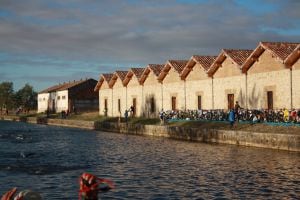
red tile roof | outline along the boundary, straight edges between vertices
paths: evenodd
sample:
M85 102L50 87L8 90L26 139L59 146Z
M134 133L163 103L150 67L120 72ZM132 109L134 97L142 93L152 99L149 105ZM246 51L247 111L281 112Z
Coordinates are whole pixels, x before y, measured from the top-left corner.
M115 73L121 80L122 82L124 80L128 72L129 71L115 71Z
M113 76L113 74L111 73L107 73L109 74L102 74L103 77L107 83L110 81Z
M140 84L143 84L147 78L150 72L152 71L155 76L158 77L160 73L164 66L163 64L147 64L149 65L145 68L144 69L144 70L141 76L139 82L140 80Z
M294 65L297 61L299 58L300 60L300 43L299 43L292 53L287 57L284 61L286 65L286 66L290 67Z
M192 70L196 63L199 63L204 70L207 71L216 58L218 56L211 56L197 55L193 55L188 62L182 71L180 75L181 79L184 80L189 74Z
M280 42L279 42L261 42L260 44L267 49L271 50L274 54L282 60L284 61L288 56L292 53L299 43Z
M59 84L59 85L52 86L39 92L40 94L43 93L48 93L56 91L63 86L63 84Z
M215 60L218 57L216 56L207 56L197 55L193 55L192 57L197 63L201 64L202 67L206 70L208 70L211 65Z
M247 59L251 54L254 51L252 50L231 49L222 49L221 53L220 53L207 71L207 72L209 76L213 76L213 75L218 69L225 60L228 57L240 68Z
M113 74L111 73L108 74L102 74L101 73L100 78L96 86L95 85L94 91L98 91L105 80L108 84L109 83L113 76Z
M181 73L184 68L186 65L188 61L189 60L169 60L168 63L179 73Z
M56 85L48 88L38 93L47 93L54 92L58 91L67 90L78 85L87 81L91 79L83 79L85 80L74 81L76 80L72 81L66 82L65 83Z
M141 77L143 72L145 69L146 68L131 68L131 70L138 79L140 79L140 77Z
M294 51L300 43L279 42L260 42L258 46L256 48L246 60L242 66L241 69L242 67L243 72L246 72L257 60L262 54L265 50L269 50L272 54L281 60L282 62L283 63L288 56L294 52Z
M76 81L67 83L62 86L64 87L59 88L58 91L66 90L71 88L82 83L86 81L87 80L79 80L81 81Z
M240 66L243 64L253 51L254 50L243 50L227 49L222 50L237 64Z
M123 85L126 86L127 86L127 85L132 78L133 75L135 75L138 80L139 81L145 68L131 68L126 75L123 81Z
M113 86L119 77L121 81L123 86L124 86L123 80L124 81L128 72L129 71L123 71L117 70L113 75L109 83L109 87L113 87Z
M150 64L148 65L149 67L153 72L156 76L158 76L162 70L164 66L164 64Z
M166 63L158 76L159 83L160 82L164 81L163 80L167 75L171 68L172 68L180 75L184 68L188 62L188 60L168 60Z

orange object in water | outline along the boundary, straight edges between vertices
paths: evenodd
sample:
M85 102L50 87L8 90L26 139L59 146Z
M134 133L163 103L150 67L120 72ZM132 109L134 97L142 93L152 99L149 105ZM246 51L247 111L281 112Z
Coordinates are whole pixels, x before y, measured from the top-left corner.
M97 200L98 198L98 192L105 191L107 191L114 188L114 184L111 180L99 178L91 174L87 173L83 173L80 178L79 182L80 186L79 195L79 200Z

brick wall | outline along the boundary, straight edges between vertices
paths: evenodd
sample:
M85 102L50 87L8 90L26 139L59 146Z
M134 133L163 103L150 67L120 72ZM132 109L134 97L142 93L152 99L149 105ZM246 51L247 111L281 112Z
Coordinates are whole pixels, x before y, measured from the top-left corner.
M185 108L185 96L184 81L180 79L178 72L176 72L172 67L169 72L163 81L163 109L166 110L171 110L172 108L172 100L171 102L172 97L176 97L176 109L184 110Z
M278 59L274 58L270 52L266 50L259 58L250 68L247 73L247 91L248 107L251 109L256 109L267 108L267 92L272 90L273 94L273 108L290 108L291 99L290 86L290 70L285 67Z
M206 73L200 64L196 64L193 68L193 69L186 78L186 103L187 109L197 109L198 107L198 96L201 96L201 105L202 109L211 109L212 107L212 80Z
M241 72L240 67L229 58L226 58L219 69L215 73L212 78L208 77L206 73L200 65L196 64L184 81L179 77L179 74L172 67L163 81L163 84L159 83L156 77L151 70L142 87L138 82L134 75L132 79L128 84L126 90L119 78L111 90L105 81L99 92L99 100L100 114L103 114L104 104L104 99L108 99L108 112L109 116L119 116L118 107L118 98L121 102L121 115L124 116L124 111L132 105L132 99L136 98L137 101L136 116L157 117L158 112L162 109L169 110L172 108L172 96L176 97L176 109L198 109L198 96L201 96L202 109L228 109L228 94L234 94L234 102L238 101L243 108L256 109L267 108L267 91L273 91L273 108L291 108L292 102L294 108L300 108L300 59L295 63L291 71L275 56L270 51L265 50L258 59L245 74ZM293 101L291 98L291 85L293 86ZM154 109L150 109L150 104L154 106ZM291 77L293 82L291 83Z
M107 101L107 114L108 116L112 116L112 89L110 89L106 81L104 81L99 91L99 115L103 115L105 114L104 110L105 106L105 98Z
M133 100L135 97L136 101L136 116L141 116L142 98L142 87L139 83L137 78L135 77L137 76L133 76L131 80L129 82L127 86L127 103L126 108L129 109L132 104L133 106Z
M293 70L292 72L293 88L293 107L296 108L300 109L300 59L298 59L298 60L294 65L292 69Z
M158 82L157 78L152 71L151 71L148 76L143 85L142 91L143 95L142 103L141 112L142 115L148 117L156 117L158 116L158 112L162 109L162 84ZM150 108L149 101L151 101L151 98L155 99L154 100L154 106L155 108L153 113Z
M213 76L213 99L214 109L228 109L228 95L233 93L234 97L234 102L238 100L241 107L246 107L246 102L245 97L246 93L245 90L246 82L245 76L241 71L238 65L235 64L230 58L226 58L222 64Z
M126 107L127 103L127 93L126 93L127 88L123 86L122 81L118 78L115 83L113 87L113 91L112 97L113 95L112 110L112 116L124 116L125 110L125 109L129 109ZM119 112L118 101L120 98L120 110Z

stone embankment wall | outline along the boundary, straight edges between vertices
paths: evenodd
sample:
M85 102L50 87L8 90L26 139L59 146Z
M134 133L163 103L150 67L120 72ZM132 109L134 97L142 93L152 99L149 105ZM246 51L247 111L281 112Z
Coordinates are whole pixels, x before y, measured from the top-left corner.
M50 119L42 117L37 117L39 118L33 117L26 117L6 116L2 116L1 115L0 120L17 121L30 123L39 124L43 124L59 126L63 126L70 127L87 129L94 130L95 128L95 122L93 121L74 120L58 119Z
M152 125L131 124L121 123L98 122L90 121L74 120L58 119L36 118L30 117L26 118L14 117L0 117L1 120L21 121L31 123L54 125L88 129L125 134L139 135L161 137L188 141L209 143L226 144L231 144L245 146L257 147L300 152L300 134L286 134L268 133L250 132L231 130L200 129L198 128L180 127Z
M136 125L121 123L122 124L112 123L95 123L95 129L110 132L116 132L125 134L144 135L162 137L164 137L181 140L209 143L228 144L257 147L274 149L283 150L296 151L300 152L300 135L268 133L247 132L243 131L227 130L203 129L184 127L161 126L155 125Z

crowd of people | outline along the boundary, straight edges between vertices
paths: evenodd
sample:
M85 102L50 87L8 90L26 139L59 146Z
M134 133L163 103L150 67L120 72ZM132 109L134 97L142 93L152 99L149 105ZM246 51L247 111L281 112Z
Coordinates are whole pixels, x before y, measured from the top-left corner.
M241 121L253 123L271 122L278 123L300 123L300 109L293 109L289 110L285 108L276 110L264 109L255 109L253 110L240 108L237 101L235 107L232 109L226 110L222 109L206 110L198 109L200 110L173 110L163 111L159 112L159 116L162 121L177 120L197 120L220 121Z

